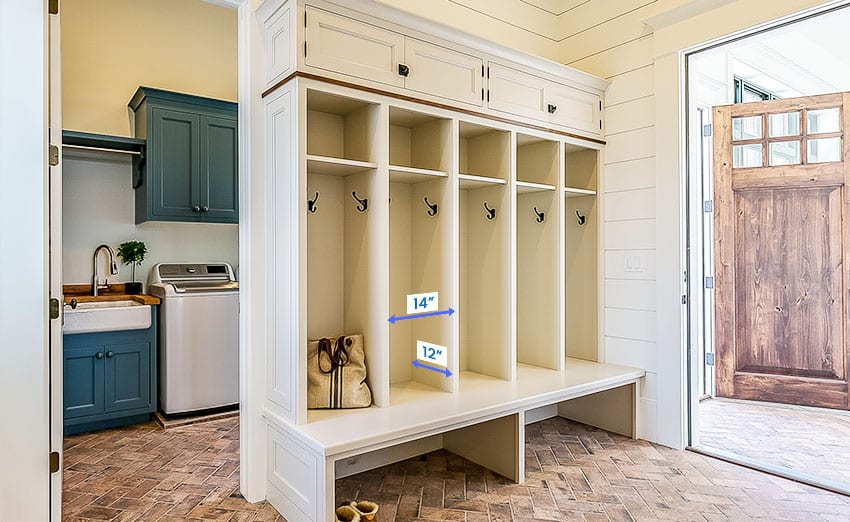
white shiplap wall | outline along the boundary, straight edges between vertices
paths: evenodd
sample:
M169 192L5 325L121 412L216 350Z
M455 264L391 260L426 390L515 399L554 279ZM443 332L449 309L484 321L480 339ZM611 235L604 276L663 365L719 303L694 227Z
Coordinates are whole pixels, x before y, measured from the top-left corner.
M605 156L605 229L605 361L646 368L647 376L641 390L638 437L658 441L658 301L656 263L656 246L665 239L658 237L656 182L655 80L653 34L643 21L684 3L680 0L624 0L613 2L606 0L589 0L574 11L575 16L565 21L564 38L560 44L560 62L608 79L612 82L606 95L604 114L607 145ZM637 260L640 269L626 270L627 259L632 266Z

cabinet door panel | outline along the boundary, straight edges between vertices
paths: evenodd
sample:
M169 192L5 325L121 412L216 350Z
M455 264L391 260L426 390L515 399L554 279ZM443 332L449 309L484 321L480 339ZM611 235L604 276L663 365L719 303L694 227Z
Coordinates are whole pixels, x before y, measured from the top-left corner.
M104 382L103 359L95 357L97 353L104 354L104 347L94 345L74 348L65 348L64 353L64 381L63 385L64 417L67 419L103 413L104 409L104 396L103 392Z
M205 221L238 223L238 142L237 121L229 119L201 116L201 162L200 199L202 208L208 208L200 214Z
M405 62L411 70L405 81L405 88L479 106L483 104L482 90L483 78L483 59L408 37L405 41Z
M398 67L404 55L404 39L403 35L320 10L307 8L307 65L401 87L404 83L404 78L398 74Z
M489 79L488 83L489 93L489 108L503 112L543 120L548 119L545 102L547 81L541 78L525 73L491 62L489 66Z
M552 83L547 90L546 103L555 107L555 111L550 116L550 122L555 125L569 127L583 132L597 134L601 134L599 105L600 101L599 96L564 85Z
M112 412L146 407L150 405L151 395L150 362L151 348L149 343L133 343L121 345L109 345L105 347L106 351L105 363L106 411Z
M153 215L159 217L196 217L193 207L199 204L199 178L200 174L199 155L200 132L199 115L159 108L154 108L152 112L154 130L151 137L153 142L150 149L152 156L147 160L152 162L152 175L148 182L153 183Z

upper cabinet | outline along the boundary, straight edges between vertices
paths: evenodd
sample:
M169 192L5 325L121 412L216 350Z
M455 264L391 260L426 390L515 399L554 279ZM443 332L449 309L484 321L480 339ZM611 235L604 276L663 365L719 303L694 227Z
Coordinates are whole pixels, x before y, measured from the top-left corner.
M483 58L477 57L410 37L366 23L308 6L305 13L306 21L307 40L305 49L307 65L389 85L400 87L472 105L481 106L483 102Z
M148 88L140 86L129 105L135 116L135 137L147 139L147 151L137 168L133 185L136 191L136 223L147 221L186 221L228 223L238 223L238 157L237 104L223 101Z
M439 107L464 110L468 113L596 141L603 137L602 118L602 97L608 81L537 56L530 55L412 15L379 2L343 0L264 0L256 11L262 25L266 54L266 91L263 96L296 76L336 82L346 86L392 95Z
M532 118L556 127L568 128L581 133L592 134L601 134L601 96L561 83L553 81L491 61L488 65L488 105L491 109L510 114Z

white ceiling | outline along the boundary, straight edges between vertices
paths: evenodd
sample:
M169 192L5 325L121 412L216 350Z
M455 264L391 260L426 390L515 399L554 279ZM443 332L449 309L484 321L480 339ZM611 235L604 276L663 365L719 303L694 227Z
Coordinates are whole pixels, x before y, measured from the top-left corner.
M850 8L845 8L833 12L795 23L716 48L705 53L715 55L713 62L717 63L717 53L725 54L734 75L741 77L782 97L789 97L850 90L850 12Z

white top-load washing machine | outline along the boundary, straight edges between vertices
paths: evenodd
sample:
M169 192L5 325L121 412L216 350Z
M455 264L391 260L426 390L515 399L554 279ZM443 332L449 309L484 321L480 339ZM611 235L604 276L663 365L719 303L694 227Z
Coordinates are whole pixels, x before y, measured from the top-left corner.
M166 414L184 413L239 404L238 333L239 301L238 283L230 265L226 263L159 263L150 270L149 285L151 294L161 299L159 345L159 398L161 411Z

